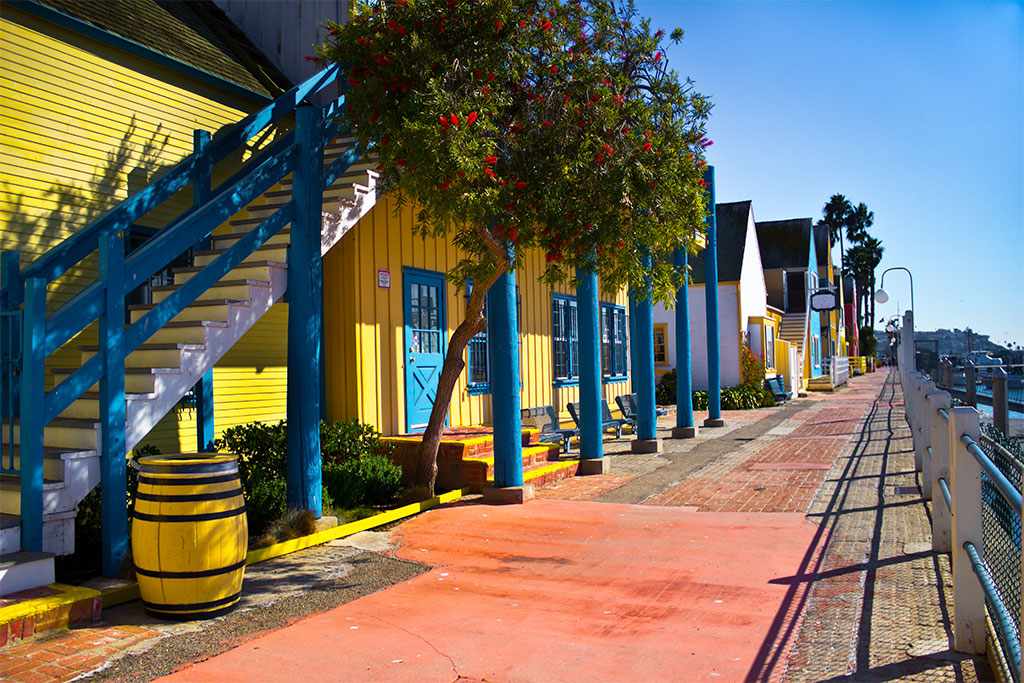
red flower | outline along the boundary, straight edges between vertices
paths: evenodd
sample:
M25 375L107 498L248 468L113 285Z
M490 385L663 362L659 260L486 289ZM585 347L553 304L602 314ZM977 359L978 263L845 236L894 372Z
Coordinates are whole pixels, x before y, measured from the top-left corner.
M464 174L463 170L459 169L457 172L457 175L461 176L465 175Z
M440 126L444 127L448 127L449 126L449 122L447 118L443 115L439 117Z
M544 119L543 124L545 127L549 127L552 125L550 121L549 120L545 120Z
M406 160L402 159L401 159L396 162L399 167L403 167L406 166Z
M497 156L489 156L484 159L484 163L487 164L492 164L496 163L498 159Z
M318 59L314 56L305 56L305 60L309 62L314 62Z
M487 176L492 179L494 179L495 175L493 171L489 168L485 168L484 171Z
M495 26L496 30L501 30L502 26L502 22L499 20L495 22Z
M450 118L451 124L454 126L458 126L459 124L458 118L456 114L452 114Z
M516 226L510 226L510 241L512 242L516 242L517 238L517 230Z
M644 151L648 151L650 150L652 146L650 142L646 142L643 147Z
M485 86L483 87L482 88L482 93L486 95L487 94L489 93L489 88Z
M600 96L598 93L594 93L591 98L592 102L596 102L600 100Z
M349 85L352 87L357 87L360 85L360 81L354 77L350 77L348 81Z
M478 70L474 72L474 77L478 79L482 77L482 72Z
M390 140L389 136L383 136L381 140L381 144L382 146L386 146L390 141Z
M551 253L547 253L546 256L546 263L550 263L554 261L554 255Z
M469 114L467 118L467 125L470 125L476 121L478 117L477 113L474 111Z
M527 186L525 181L520 181L516 183L516 189L519 190L523 189Z
M620 248L624 247L624 243L621 239L618 243L618 245Z
M443 190L447 190L450 185L450 180L446 179L442 184L441 182L440 189Z
M488 74L487 79L489 82L494 80L495 78L495 74L491 73L492 74Z
M550 21L545 21L541 26L542 30L547 31L551 29L552 25Z
M661 51L659 51L655 54L654 59L655 63L656 62L660 61L662 55Z
M550 68L551 73L557 73L558 69L557 66L553 65Z

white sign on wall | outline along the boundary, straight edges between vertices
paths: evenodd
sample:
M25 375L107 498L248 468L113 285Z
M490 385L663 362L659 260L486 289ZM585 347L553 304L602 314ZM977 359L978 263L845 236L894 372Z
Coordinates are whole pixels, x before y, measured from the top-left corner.
M389 270L379 269L377 272L378 287L384 289L390 289L391 285L391 274Z
M817 311L829 311L837 309L839 306L835 290L831 289L822 289L812 292L810 299L810 305L812 310Z

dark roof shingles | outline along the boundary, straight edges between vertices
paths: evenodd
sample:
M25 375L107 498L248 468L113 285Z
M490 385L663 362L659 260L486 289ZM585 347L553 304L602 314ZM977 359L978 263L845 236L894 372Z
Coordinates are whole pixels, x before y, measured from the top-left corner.
M734 282L740 280L746 240L746 232L751 205L751 200L737 202L716 204L716 221L718 278L718 282ZM690 257L689 262L691 269L691 282L695 284L705 283L705 252L701 251L695 256Z
M807 269L813 219L807 218L776 221L760 221L755 224L761 254L762 266L765 270L783 269Z
M269 95L268 89L259 81L200 15L194 3L177 0L36 0L41 4L151 49L164 55L263 95ZM263 71L269 73L276 83L285 84L285 80L242 32L211 2L201 2L203 11L225 31L240 49L244 50Z

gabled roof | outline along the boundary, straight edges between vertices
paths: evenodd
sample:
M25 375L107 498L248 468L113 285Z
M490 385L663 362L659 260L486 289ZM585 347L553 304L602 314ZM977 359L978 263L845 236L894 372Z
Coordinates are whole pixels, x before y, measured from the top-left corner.
M182 0L35 0L35 2L222 79L263 95L274 96L290 85L287 80L245 35L212 1L202 0L191 2Z
M746 240L746 231L752 203L750 200L737 202L716 204L717 261L719 282L734 282L740 280ZM691 284L701 284L705 282L705 251L701 251L695 256L690 257L689 262L691 269Z
M756 228L763 268L769 270L785 268L806 270L812 232L812 218L801 218L777 221L762 221L756 223Z
M829 240L829 232L827 226L819 223L814 225L813 229L816 249L816 257L819 268L824 267L828 264Z

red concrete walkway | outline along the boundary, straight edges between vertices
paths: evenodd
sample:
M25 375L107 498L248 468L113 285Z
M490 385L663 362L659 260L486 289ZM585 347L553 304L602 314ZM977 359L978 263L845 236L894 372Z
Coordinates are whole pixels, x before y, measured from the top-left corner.
M636 681L743 680L778 614L785 614L786 584L771 582L791 575L811 544L816 529L799 514L694 513L675 508L537 500L522 506L494 507L467 505L432 511L402 526L400 557L426 562L435 569L412 580L251 641L163 680L172 681L444 681L467 680L534 681Z

